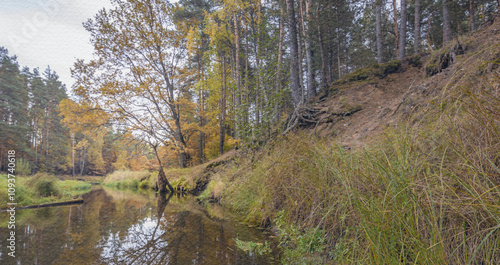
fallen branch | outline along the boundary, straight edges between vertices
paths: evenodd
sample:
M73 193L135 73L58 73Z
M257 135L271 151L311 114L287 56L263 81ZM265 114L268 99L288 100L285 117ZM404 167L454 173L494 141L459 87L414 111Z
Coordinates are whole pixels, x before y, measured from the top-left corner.
M43 208L47 207L51 207L68 205L79 204L83 204L83 199L77 199L73 200L60 202L57 202L44 204L27 206L20 207L16 207L16 210L25 209ZM7 210L5 209L1 211L4 212Z

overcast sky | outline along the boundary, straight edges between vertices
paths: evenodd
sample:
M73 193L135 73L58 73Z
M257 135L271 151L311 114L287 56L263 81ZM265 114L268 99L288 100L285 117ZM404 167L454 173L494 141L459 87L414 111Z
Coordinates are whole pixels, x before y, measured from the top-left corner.
M31 69L38 67L42 73L48 65L56 71L62 82L66 84L69 92L73 83L70 72L76 59L91 60L93 49L89 42L90 34L83 28L82 23L96 14L99 9L110 7L109 0L0 0L0 45L8 49L10 56L17 55L20 66L27 66Z

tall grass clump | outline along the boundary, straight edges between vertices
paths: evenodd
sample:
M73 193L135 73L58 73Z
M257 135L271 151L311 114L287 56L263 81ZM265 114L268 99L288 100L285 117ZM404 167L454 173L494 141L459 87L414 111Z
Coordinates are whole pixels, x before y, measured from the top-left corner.
M424 117L390 128L375 141L364 148L347 151L338 143L312 137L303 132L289 135L271 142L259 155L255 163L246 165L233 176L233 181L223 193L226 202L246 216L247 221L257 224L275 224L284 254L283 263L290 264L350 263L367 264L500 264L500 89L498 85L500 77L492 81L483 79L471 80L469 84L457 85L431 109L427 109Z
M49 174L43 173L38 173L28 178L27 185L33 187L36 192L38 196L43 197L58 197L60 194L60 190L57 186L56 184L59 180L54 176Z
M145 188L150 186L149 180L151 173L147 171L128 171L118 170L106 176L103 182L104 185L110 187L121 189L136 189L140 186L141 188Z

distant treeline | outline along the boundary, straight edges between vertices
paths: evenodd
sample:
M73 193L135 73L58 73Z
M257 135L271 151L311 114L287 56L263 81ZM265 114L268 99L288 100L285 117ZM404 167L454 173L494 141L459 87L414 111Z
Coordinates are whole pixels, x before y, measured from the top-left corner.
M148 152L139 144L110 129L110 123L98 128L83 127L79 132L72 132L72 126L64 124L59 106L62 100L69 101L65 85L60 82L57 74L48 67L43 73L39 72L38 68L30 69L26 67L20 67L15 56L10 56L5 48L0 47L0 171L5 171L7 164L7 150L16 150L16 174L30 174L38 172L49 172L59 174L71 174L74 168L76 174L104 174L115 169L127 169L140 170L149 167L149 160L143 155Z

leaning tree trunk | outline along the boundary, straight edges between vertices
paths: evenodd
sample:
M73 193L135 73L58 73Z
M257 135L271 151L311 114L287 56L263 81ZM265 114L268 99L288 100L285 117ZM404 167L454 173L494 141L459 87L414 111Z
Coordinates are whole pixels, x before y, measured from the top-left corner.
M295 17L294 4L294 0L286 0L287 8L289 19L289 23L288 23L290 38L289 37L291 62L290 67L290 86L294 103L296 109L301 103L301 95L299 79L299 64L298 53L297 30L297 25Z
M406 40L406 34L407 14L407 1L405 0L401 0L401 17L399 31L399 44L398 59L402 60L405 56Z
M159 192L161 193L169 191L166 189L168 188L173 194L174 190L173 188L167 179L162 166L160 166L157 183Z
M157 145L151 145L157 158L159 165L159 170L157 182L157 188L160 193L162 193L166 192L170 190L173 193L174 191L173 187L171 185L166 177L165 172L164 174L163 166L161 162L161 160L157 151ZM167 190L167 186L168 188L169 190Z

